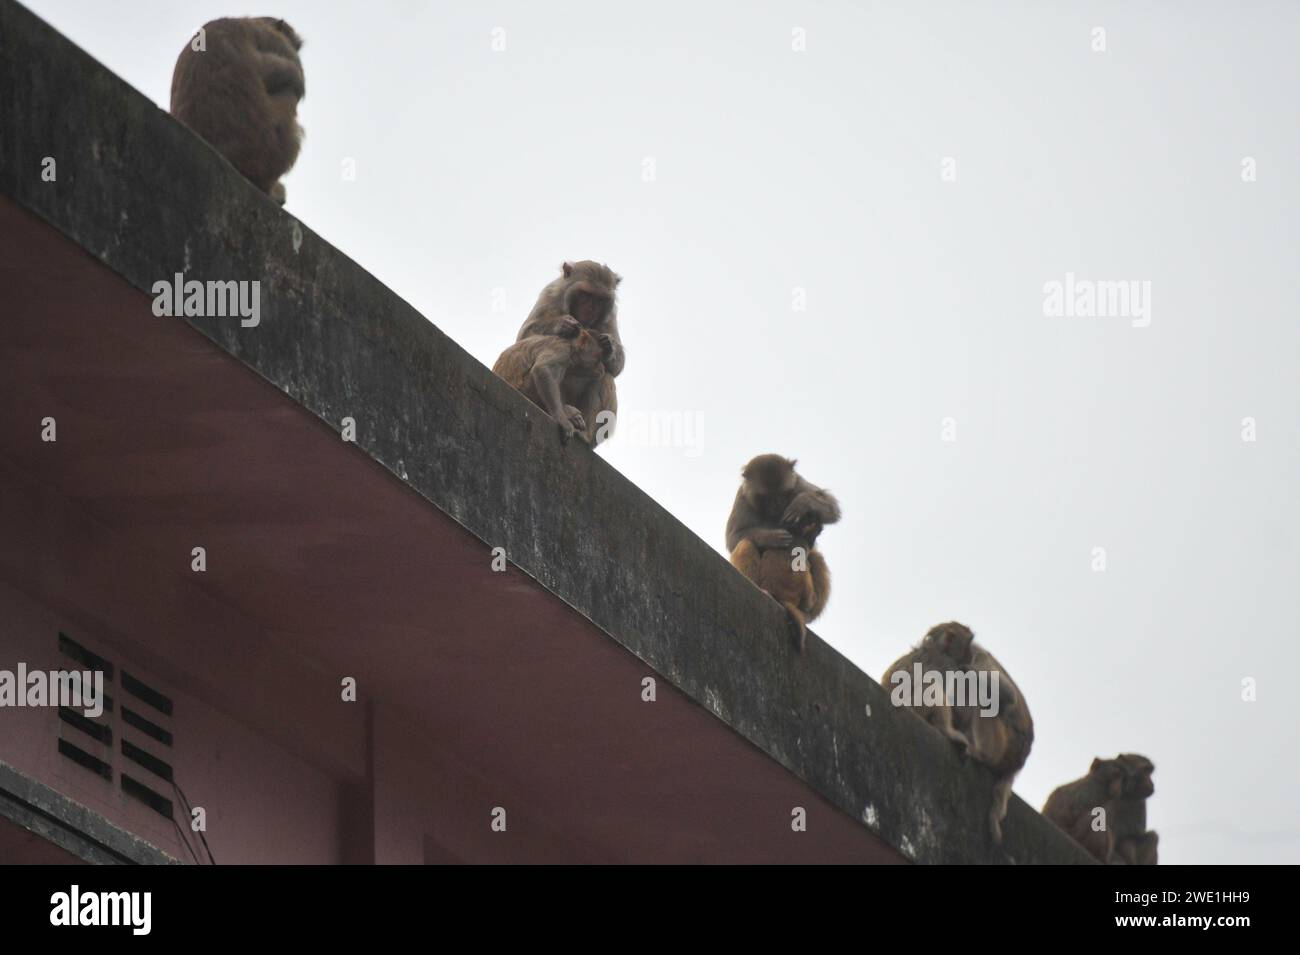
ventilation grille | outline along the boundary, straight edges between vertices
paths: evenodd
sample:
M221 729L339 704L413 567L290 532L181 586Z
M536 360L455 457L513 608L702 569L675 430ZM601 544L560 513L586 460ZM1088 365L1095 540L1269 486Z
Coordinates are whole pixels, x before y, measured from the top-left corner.
M173 768L170 762L174 739L172 723L173 702L168 696L126 670L117 668L114 663L61 633L57 636L59 653L69 661L65 668L98 671L104 673L104 712L94 719L75 709L61 706L57 751L77 765L112 784L116 777L122 792L149 807L167 819L174 821L172 800L163 794L173 790ZM119 691L116 708L111 688Z

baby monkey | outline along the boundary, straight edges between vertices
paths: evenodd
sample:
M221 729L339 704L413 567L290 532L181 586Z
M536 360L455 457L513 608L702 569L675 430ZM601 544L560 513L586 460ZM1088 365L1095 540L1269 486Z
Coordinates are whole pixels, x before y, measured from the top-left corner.
M578 327L567 337L556 335L534 335L513 343L499 357L491 370L557 420L562 442L567 443L575 434L585 443L594 443L591 431L602 403L602 383L607 374L603 361L604 352L600 340L585 328Z
M760 549L751 538L742 539L730 556L733 565L786 608L801 654L806 645L806 623L820 615L829 597L830 575L823 557L813 546L824 526L814 518L791 532L791 547Z
M303 42L285 21L269 17L225 18L211 21L184 47L176 63L172 79L170 113L219 151L240 173L282 205L286 192L280 178L292 168L299 153L302 131L297 121L297 104L305 96L305 80L298 52Z

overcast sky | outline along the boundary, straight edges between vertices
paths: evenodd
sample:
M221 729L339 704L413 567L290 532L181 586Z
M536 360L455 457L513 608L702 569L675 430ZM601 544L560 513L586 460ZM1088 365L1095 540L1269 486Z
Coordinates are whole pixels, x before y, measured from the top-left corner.
M305 37L304 152L286 181L289 209L490 366L564 259L599 258L624 276L619 308L628 366L618 381L622 429L599 452L719 551L740 467L754 453L780 451L841 498L845 518L820 538L835 584L817 632L875 678L934 622L961 619L1003 663L1025 693L1037 725L1034 749L1014 788L1035 807L1099 755L1141 751L1158 764L1149 814L1164 862L1300 862L1297 585L1300 580L1297 269L1300 7L1292 3L669 2L650 4L281 0L268 9L174 0L26 0L26 4L165 109L174 59L197 26L220 15L282 15ZM1121 316L1046 315L1044 286L1087 281L1134 282L1144 297ZM692 426L667 445L634 426L653 412ZM1242 679L1257 680L1257 701L1242 701Z

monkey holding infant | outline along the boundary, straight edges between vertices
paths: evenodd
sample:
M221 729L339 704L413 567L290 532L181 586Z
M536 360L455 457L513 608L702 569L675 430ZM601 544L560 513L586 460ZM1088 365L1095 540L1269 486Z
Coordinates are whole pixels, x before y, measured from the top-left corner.
M492 370L557 420L563 443L574 436L594 447L611 433L618 407L614 379L623 369L625 357L617 325L616 288L622 279L607 266L593 261L562 264L561 275L545 287L520 330L516 342L501 353Z
M840 520L839 502L828 492L813 485L795 471L796 461L776 454L762 454L749 461L742 471L743 482L738 492L726 527L726 543L732 564L785 608L801 653L806 643L806 623L820 615L829 598L830 574L822 554L813 546L825 525Z

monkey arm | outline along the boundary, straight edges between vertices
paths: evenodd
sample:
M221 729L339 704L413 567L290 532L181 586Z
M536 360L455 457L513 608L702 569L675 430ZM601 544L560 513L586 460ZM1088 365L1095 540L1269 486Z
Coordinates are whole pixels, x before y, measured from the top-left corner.
M963 754L968 754L972 748L972 740L955 725L952 707L942 704L937 706L922 707L918 713L929 723L937 729L947 738L958 744Z
M565 313L550 313L542 311L531 314L520 329L517 340L540 335L568 338L576 337L581 329L581 324L573 317Z
M840 508L835 497L825 490L817 487L800 477L793 497L782 517L782 524L788 526L801 526L814 516L823 524L837 523L841 515Z
M588 388L583 400L578 403L586 425L586 433L587 441L592 447L611 436L616 425L618 404L616 390L612 376L603 373L599 379ZM609 411L608 415L602 414Z
M599 330L599 332L608 336L612 342L612 350L610 355L604 359L605 370L609 375L615 377L619 375L624 368L625 360L625 353L618 330L616 317L611 315Z
M767 527L758 526L750 528L743 532L742 536L751 540L762 549L782 549L790 547L793 541L793 536L788 530L778 527Z
M742 491L738 491L737 496L727 523L726 538L728 553L734 551L740 542L747 538L753 541L761 549L790 546L793 541L792 534L783 528L768 526L760 514L756 512L745 498Z
M726 525L726 544L728 553L734 552L739 544L747 535L747 531L760 523L757 516L744 498L742 493L738 492Z
M571 349L565 341L557 340L540 349L529 373L530 380L545 409L559 424L563 437L567 441L574 429L562 397L561 384L571 361Z

